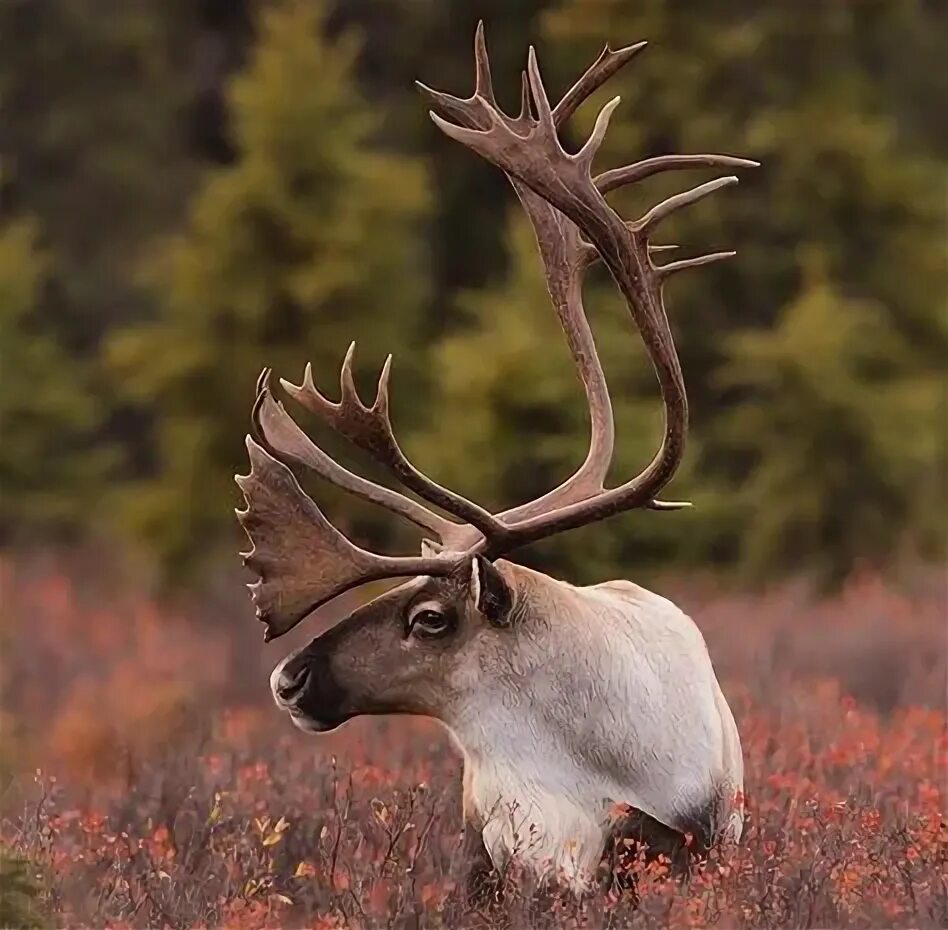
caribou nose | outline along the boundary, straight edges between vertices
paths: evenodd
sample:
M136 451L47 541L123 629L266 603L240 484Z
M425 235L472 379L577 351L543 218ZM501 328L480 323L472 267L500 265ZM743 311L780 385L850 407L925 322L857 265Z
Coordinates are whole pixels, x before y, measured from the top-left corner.
M277 697L283 704L290 704L304 691L310 675L310 670L307 663L290 664L281 670L274 689Z

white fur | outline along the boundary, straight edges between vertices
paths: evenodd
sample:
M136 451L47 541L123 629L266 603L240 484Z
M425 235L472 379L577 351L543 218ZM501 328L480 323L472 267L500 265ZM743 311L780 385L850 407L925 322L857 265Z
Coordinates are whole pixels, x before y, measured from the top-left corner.
M497 866L513 855L540 873L554 871L578 887L587 885L601 857L614 805L627 803L675 829L684 830L696 811L712 809L717 835L738 839L741 833L743 764L736 725L716 679L703 638L691 620L668 600L627 582L613 582L589 588L578 588L505 562L504 570L521 599L519 628L501 655L503 668L479 668L473 662L457 672L459 691L469 696L462 706L451 708L444 718L465 756L465 810L482 827L485 844Z

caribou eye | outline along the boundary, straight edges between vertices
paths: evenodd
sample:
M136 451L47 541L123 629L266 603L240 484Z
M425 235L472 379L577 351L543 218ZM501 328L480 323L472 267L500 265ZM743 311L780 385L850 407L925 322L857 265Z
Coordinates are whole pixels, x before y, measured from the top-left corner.
M409 622L409 633L431 638L442 636L452 631L454 625L452 617L448 614L432 609L422 609L412 616Z

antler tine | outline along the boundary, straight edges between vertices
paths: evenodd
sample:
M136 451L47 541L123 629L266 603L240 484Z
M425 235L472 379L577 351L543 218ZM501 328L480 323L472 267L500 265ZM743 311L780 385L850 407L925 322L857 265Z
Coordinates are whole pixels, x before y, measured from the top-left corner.
M583 102L636 55L647 46L647 42L643 41L615 51L606 45L598 58L564 95L553 111L553 119L557 129L565 124Z
M475 31L475 66L476 70L475 87L475 95L480 96L491 104L495 104L489 61L487 53L484 25L483 20L479 20Z
M524 122L532 118L531 96L529 80L527 73L524 69L521 73L521 108L518 120Z
M681 368L663 304L662 283L670 274L723 258L723 253L675 262L662 269L651 262L649 235L663 218L722 187L734 183L736 178L721 178L665 200L638 221L624 222L604 199L603 192L658 172L678 168L727 164L746 168L756 163L730 156L662 156L592 179L592 162L617 101L611 101L600 113L588 141L575 156L564 152L555 129L604 78L608 49L567 94L555 117L544 87L535 52L531 46L527 71L536 117L525 134L512 128L509 120L484 100L475 120L469 112L452 113L458 123L450 123L434 112L431 119L447 134L506 171L520 194L521 187L546 201L553 213L559 211L581 231L571 245L571 256L583 267L592 258L587 241L596 249L624 295L658 377L665 415L665 429L661 444L649 465L638 475L614 490L597 489L584 498L561 492L564 486L536 501L501 515L510 528L506 539L496 541L487 535L481 547L493 557L516 546L635 507L671 510L678 505L656 502L655 496L673 477L683 456L688 427L688 405ZM539 211L528 209L538 233L538 240L550 281L550 245L545 252L542 234L549 231L534 220ZM608 468L608 462L595 461L596 472ZM581 306L574 301L569 313L575 314Z
M580 151L575 157L578 161L591 168L592 162L605 136L613 112L620 102L621 97L615 96L600 111L595 122L593 130L588 139Z
M595 177L594 182L601 193L605 194L621 186L632 184L661 172L707 167L744 168L760 167L760 162L735 156L711 154L700 154L696 155L665 155L642 160L638 162L604 172Z
M532 93L532 98L537 110L537 119L540 127L553 126L552 109L539 70L535 47L531 45L528 50L528 59L527 72L529 85Z
M687 191L671 196L651 209L636 223L637 227L647 235L661 222L673 213L702 199L725 187L737 184L739 180L736 176L729 176L709 181Z
M348 590L371 580L418 575L448 575L463 557L463 552L444 557L402 558L377 555L357 547L329 522L316 504L301 488L289 468L248 435L246 443L251 465L250 474L234 477L245 498L246 508L235 512L251 542L251 551L242 554L245 565L257 574L258 580L249 586L258 618L266 624L265 640L269 641L289 631L315 609Z
M484 535L504 535L505 527L486 510L458 494L441 486L419 471L404 455L394 435L389 415L388 384L390 361L383 367L376 398L371 408L361 401L354 383L351 367L354 350L354 343L347 353L341 369L341 398L337 404L327 400L314 386L309 365L306 370L302 386L281 379L281 384L288 394L309 410L319 416L333 429L395 474L401 483L427 501L470 524Z
M349 406L363 406L354 382L352 371L352 365L355 349L355 342L351 341L348 347L340 371L340 407Z
M452 119L460 122L465 120L467 109L473 101L473 97L466 100L447 93L437 91L429 87L422 82L415 80L415 86L427 99L430 106L435 109L439 109Z
M705 254L698 256L673 262L657 267L657 272L663 280L679 272L729 259L737 255L736 251L731 250Z
M265 368L258 383L260 388L251 418L259 441L280 455L309 468L321 477L343 490L406 518L417 526L435 535L444 543L450 546L450 541L463 527L446 519L400 493L377 484L350 471L338 463L313 442L286 411L283 405L274 399L270 385L271 370Z
M691 502L685 501L666 501L653 499L642 506L645 509L656 511L672 511L691 508L693 506Z

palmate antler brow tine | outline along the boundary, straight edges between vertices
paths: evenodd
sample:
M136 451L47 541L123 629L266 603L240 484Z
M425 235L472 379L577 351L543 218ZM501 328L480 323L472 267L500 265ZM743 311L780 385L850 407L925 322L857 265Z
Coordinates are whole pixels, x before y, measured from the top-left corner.
M443 132L504 170L512 180L535 227L554 303L563 321L565 309L557 302L556 289L562 282L548 258L590 261L587 239L606 264L627 301L657 375L665 411L665 430L660 448L644 471L616 489L605 490L592 479L605 473L611 457L612 441L599 444L597 455L590 454L580 473L551 494L501 515L510 528L506 540L485 539L483 549L494 556L513 547L635 507L671 509L680 505L656 503L655 497L672 478L682 458L688 423L687 399L680 366L662 300L662 282L673 273L724 258L725 252L684 260L661 268L651 262L649 237L661 219L737 179L719 179L664 201L638 221L624 222L606 202L602 193L662 171L705 166L751 167L757 163L725 155L661 156L593 177L590 169L618 100L610 101L600 112L588 141L575 156L564 151L557 136L558 125L620 65L608 48L554 109L549 102L533 47L529 50L527 74L531 105L523 108L530 118L511 119L501 112L481 75L490 73L481 25L474 44L479 90L468 101L424 89L433 105L432 119ZM566 313L573 331L583 328L575 320L584 314L578 298L578 272L566 273L565 282L573 290ZM581 373L599 370L599 386L604 387L599 361L577 360ZM536 222L543 209L529 206L529 195L547 202L552 212ZM603 402L594 407L586 377L591 420L602 414ZM572 240L563 231L569 220L580 231Z
M394 435L390 419L388 386L392 356L386 360L379 378L376 399L370 407L363 404L356 389L352 374L352 362L355 346L352 342L343 362L340 379L340 402L329 401L314 385L311 366L306 366L302 385L295 385L281 378L281 386L299 403L320 417L334 430L371 456L395 475L403 485L418 494L424 499L467 522L484 535L504 535L505 529L502 524L487 511L460 495L441 486L416 469L404 455Z
M237 515L252 544L251 551L242 554L246 566L256 573L258 580L249 586L258 618L266 624L265 637L267 641L286 633L316 608L348 590L371 580L403 576L448 574L457 562L449 558L400 558L376 555L356 546L330 524L316 504L301 488L289 468L272 456L249 435L246 440L251 466L250 474L234 478L246 499L247 509L237 511Z

